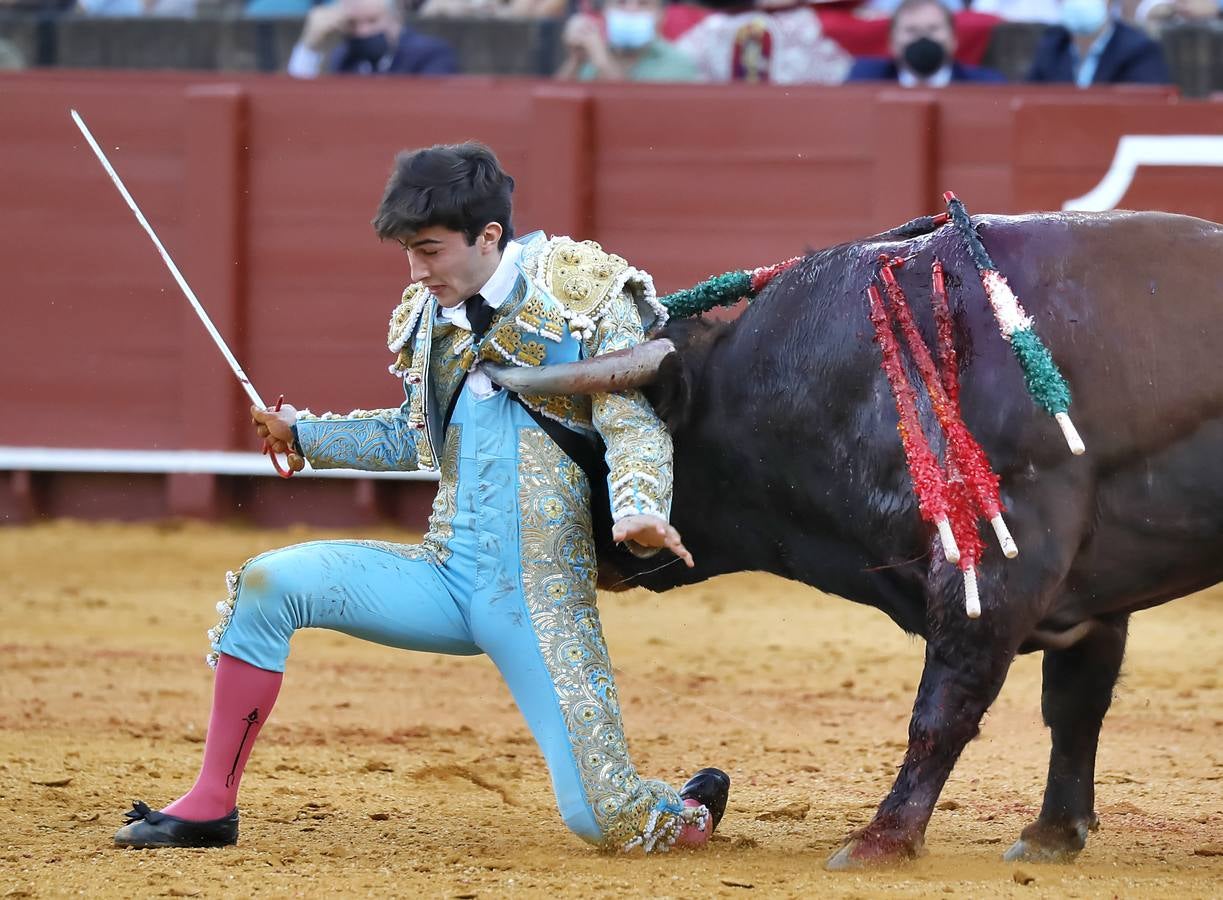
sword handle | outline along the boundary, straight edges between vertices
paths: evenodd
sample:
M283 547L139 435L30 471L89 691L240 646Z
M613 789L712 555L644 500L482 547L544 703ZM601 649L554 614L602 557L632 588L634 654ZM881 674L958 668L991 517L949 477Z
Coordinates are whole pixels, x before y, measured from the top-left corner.
M283 468L280 462L277 453L271 449L271 443L270 438L265 440L262 453L269 456L278 475L283 478L291 478L295 471L292 464L294 458L301 459L290 451L285 454L286 462ZM283 404L284 394L280 394L273 411L280 411Z

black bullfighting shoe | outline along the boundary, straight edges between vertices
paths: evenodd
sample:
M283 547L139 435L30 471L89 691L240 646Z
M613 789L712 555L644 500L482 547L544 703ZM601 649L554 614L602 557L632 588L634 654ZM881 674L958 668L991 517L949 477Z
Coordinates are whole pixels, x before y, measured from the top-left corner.
M239 826L239 814L236 808L226 817L207 821L190 821L150 809L145 803L136 800L132 810L124 814L128 821L115 835L114 844L118 847L134 848L191 847L197 848L230 846L237 843Z
M704 768L691 777L680 791L680 797L685 800L693 799L704 805L712 816L713 829L716 829L725 812L731 781L726 773L716 768Z

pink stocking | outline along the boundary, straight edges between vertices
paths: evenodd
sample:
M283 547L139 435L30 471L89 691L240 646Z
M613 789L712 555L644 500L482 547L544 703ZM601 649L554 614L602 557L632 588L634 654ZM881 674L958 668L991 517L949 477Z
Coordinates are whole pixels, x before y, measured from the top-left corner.
M206 821L225 817L235 809L240 780L256 738L273 707L281 685L283 674L258 668L229 655L221 654L216 668L213 703L201 770L195 784L187 794L165 807L161 812L187 820Z
M712 814L706 816L706 823L704 829L699 829L694 825L687 825L681 830L676 842L680 846L694 847L704 845L709 839L713 830L713 821ZM699 801L690 798L685 801L685 807L695 807L700 805Z

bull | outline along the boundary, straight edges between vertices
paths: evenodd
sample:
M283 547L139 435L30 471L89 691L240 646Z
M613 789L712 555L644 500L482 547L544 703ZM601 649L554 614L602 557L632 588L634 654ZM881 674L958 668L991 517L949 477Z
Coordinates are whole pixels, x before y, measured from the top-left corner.
M894 783L869 824L853 833L827 863L833 869L896 862L917 856L942 787L1002 686L1016 653L1043 652L1042 714L1053 741L1041 812L1004 855L1007 860L1070 861L1099 823L1094 811L1094 768L1099 734L1123 660L1130 615L1223 581L1223 367L1218 364L1219 301L1223 296L1223 226L1177 214L1119 213L975 217L976 230L1024 303L1074 391L1074 416L1089 452L1071 456L1053 420L1031 402L1019 367L996 327L966 244L952 227L896 230L811 254L777 278L736 321L677 320L655 336L674 345L655 343L610 372L599 359L565 385L590 391L643 384L674 438L675 484L672 518L697 560L694 570L607 552L616 580L659 591L737 571L762 570L880 609L905 631L925 639L925 662L910 721L908 747ZM966 617L961 573L937 551L936 532L921 520L897 432L897 415L863 296L883 254L910 259L899 276L927 345L935 346L928 274L935 256L945 265L962 389L962 415L1001 478L1001 493L1021 555L1010 561L993 549L978 562L981 618ZM929 403L918 407L936 451L940 450Z

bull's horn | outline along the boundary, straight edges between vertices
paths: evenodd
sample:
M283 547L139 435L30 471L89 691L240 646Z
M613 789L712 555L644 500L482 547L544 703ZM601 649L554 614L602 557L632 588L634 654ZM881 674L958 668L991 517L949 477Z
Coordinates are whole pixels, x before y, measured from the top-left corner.
M664 358L675 352L675 346L668 339L654 339L625 350L618 351L576 362L533 367L522 367L484 363L481 367L492 381L509 390L528 395L561 395L611 393L640 387L653 381Z

